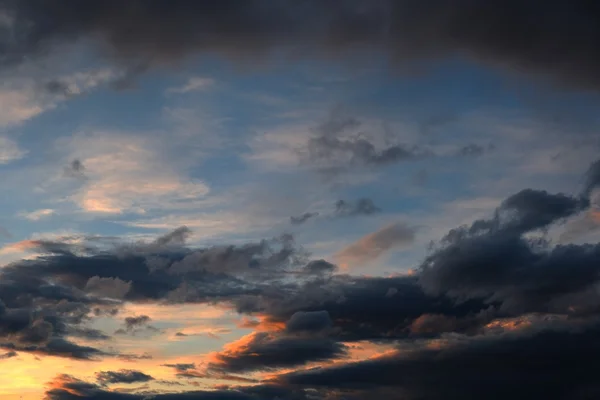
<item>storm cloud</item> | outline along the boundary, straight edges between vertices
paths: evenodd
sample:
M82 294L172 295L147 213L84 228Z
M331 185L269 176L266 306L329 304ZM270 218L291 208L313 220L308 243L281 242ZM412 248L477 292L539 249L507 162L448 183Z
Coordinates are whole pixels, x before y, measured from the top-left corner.
M327 57L342 56L358 48L379 49L399 66L416 61L428 61L455 55L512 71L547 77L556 83L597 90L600 86L599 28L597 22L600 10L593 2L561 0L550 2L538 0L493 2L432 0L416 4L406 0L344 1L323 2L316 0L305 1L300 4L293 1L254 0L242 2L230 0L218 4L177 0L135 1L98 0L82 2L75 0L62 1L4 0L0 6L12 23L2 25L4 39L0 43L0 58L3 64L16 64L25 58L43 54L53 48L87 38L92 38L101 43L100 49L111 58L143 70L149 65L168 64L194 54L218 54L251 62L267 56L277 49L285 49L294 56L298 54ZM389 153L401 154L400 149Z

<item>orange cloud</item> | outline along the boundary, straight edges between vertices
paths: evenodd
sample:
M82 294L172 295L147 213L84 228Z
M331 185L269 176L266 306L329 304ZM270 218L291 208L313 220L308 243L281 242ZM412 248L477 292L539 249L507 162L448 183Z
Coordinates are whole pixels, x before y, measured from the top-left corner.
M287 325L283 322L278 321L274 321L268 316L264 315L260 315L253 318L251 317L242 317L237 325L240 328L250 328L256 331L261 332L283 331Z
M343 249L335 255L339 265L343 268L347 268L367 263L378 258L387 252L393 249L406 246L410 244L414 241L415 229L401 223L395 223L386 226L379 230L365 236Z

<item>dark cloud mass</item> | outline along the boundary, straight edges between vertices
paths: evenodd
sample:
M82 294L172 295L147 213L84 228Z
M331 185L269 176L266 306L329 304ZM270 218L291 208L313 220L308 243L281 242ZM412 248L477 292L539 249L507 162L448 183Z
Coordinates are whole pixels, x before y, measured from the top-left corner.
M281 378L289 383L324 388L343 388L364 391L360 398L366 398L382 388L395 388L393 399L424 399L441 400L486 398L491 399L592 399L600 393L600 387L590 366L597 366L596 358L600 349L596 343L599 332L596 325L583 332L571 331L550 331L529 335L508 335L498 338L484 338L452 343L441 349L424 349L408 350L374 360L292 374Z
M82 2L77 0L3 0L0 6L13 23L1 25L4 33L0 42L0 59L5 64L17 64L25 58L43 54L58 46L84 38L94 38L104 44L100 48L113 58L142 70L144 65L165 64L192 54L216 53L239 59L253 60L270 54L272 50L285 48L293 54L332 57L360 47L385 51L396 64L457 55L511 70L550 78L556 82L591 89L600 88L600 29L597 23L600 13L597 2L582 0L516 0L485 2L470 0L430 0L416 4L407 0L296 1L254 0L245 1L191 2L183 0L120 1L114 0L95 0ZM380 156L382 160L399 157L403 150L396 149Z

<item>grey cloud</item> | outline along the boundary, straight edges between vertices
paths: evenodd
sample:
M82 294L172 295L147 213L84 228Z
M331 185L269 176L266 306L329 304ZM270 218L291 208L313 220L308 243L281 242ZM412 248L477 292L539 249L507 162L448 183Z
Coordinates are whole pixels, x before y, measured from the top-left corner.
M176 245L180 246L184 245L186 240L192 232L187 226L183 226L176 229L175 230L164 235L155 240L154 244L158 246Z
M416 160L431 155L428 151L421 149L416 146L399 145L394 145L381 149L377 149L374 144L366 139L360 138L354 138L342 139L335 137L330 137L322 136L310 138L306 148L309 160L317 164L322 164L325 169L330 166L350 167L359 166L383 166L399 162Z
M80 179L86 179L87 177L85 173L85 167L83 163L78 159L74 159L68 166L64 168L63 173L65 177Z
M290 219L291 224L298 225L302 224L312 218L319 215L319 213L315 212L307 212L299 216L291 216Z
M119 383L132 383L147 382L155 379L151 376L146 374L140 371L134 370L129 370L124 369L117 371L102 371L96 373L96 378L98 382L102 385L114 384Z
M225 55L231 59L253 61L264 59L275 50L287 49L288 53L331 58L361 48L382 50L396 65L405 66L417 61L428 62L442 57L461 56L513 72L546 77L557 83L595 90L600 86L598 43L600 35L596 22L599 12L594 2L561 0L550 2L539 0L493 2L432 0L416 5L409 0L341 1L326 2L311 0L302 2L257 0L240 2L232 0L221 1L218 5L178 0L143 2L55 0L42 2L31 0L4 0L1 5L4 12L14 23L2 27L4 39L0 43L0 59L4 65L13 65L79 39L93 38L104 45L98 47L114 60L142 70L151 65L167 65L192 54L212 54Z
M194 363L179 363L175 364L163 364L163 366L174 368L176 371L181 372L191 369L195 369L196 367Z
M304 271L310 274L318 275L322 275L331 274L337 270L337 266L326 261L321 259L322 260L312 260L304 267Z
M600 251L597 244L549 246L544 240L529 239L524 235L538 229L543 229L581 211L588 202L561 194L552 195L544 191L536 191L528 189L520 192L506 199L499 208L492 219L475 221L470 227L463 227L450 231L444 240L442 247L432 253L421 266L419 280L427 291L434 294L446 293L461 298L478 298L501 302L503 310L511 312L557 312L571 314L598 312L598 307L594 304L600 299L594 288L600 277L597 267Z
M145 325L152 320L151 319L150 317L146 315L139 315L141 316L131 317L126 317L124 323L125 323L125 327L129 330Z
M303 312L301 311L294 313L286 324L286 330L289 332L317 332L325 330L332 326L332 321L326 309L321 311Z
M131 282L127 282L123 281L118 278L101 278L98 276L94 276L87 281L84 290L87 292L103 296L119 299L124 298L131 288Z
M381 209L375 205L372 199L366 198L361 198L354 202L342 200L337 201L335 205L335 215L339 217L347 217L359 215L369 215L381 212Z

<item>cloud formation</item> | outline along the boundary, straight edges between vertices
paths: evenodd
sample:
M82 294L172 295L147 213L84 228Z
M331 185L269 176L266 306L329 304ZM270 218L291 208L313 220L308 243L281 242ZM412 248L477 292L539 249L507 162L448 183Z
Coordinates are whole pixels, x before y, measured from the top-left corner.
M428 61L457 55L512 71L547 77L560 84L596 89L600 86L598 46L599 34L596 22L599 11L594 4L583 1L556 1L549 3L536 0L483 3L466 0L456 2L445 0L432 0L415 7L414 2L388 0L337 2L306 1L299 5L292 1L253 0L245 2L225 1L216 6L203 4L190 4L184 1L120 2L115 0L82 2L76 1L8 1L1 3L3 13L11 23L2 25L5 37L0 46L0 59L4 65L13 65L61 45L88 38L101 43L100 50L113 59L143 70L149 65L164 64L195 54L218 54L237 59L254 60L277 49L286 49L293 54L329 57L346 54L356 48L381 49L399 66L415 61ZM382 160L403 152L399 150L383 156Z

